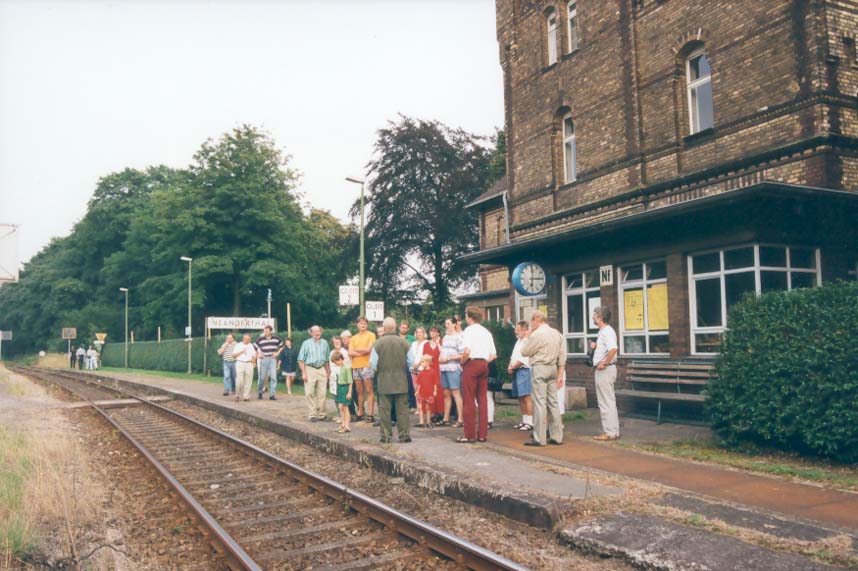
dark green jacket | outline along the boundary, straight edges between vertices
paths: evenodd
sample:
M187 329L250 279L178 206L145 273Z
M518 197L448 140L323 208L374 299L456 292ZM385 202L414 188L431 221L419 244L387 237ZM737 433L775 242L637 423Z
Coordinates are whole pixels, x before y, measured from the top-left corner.
M410 345L405 339L401 338L395 333L388 333L377 340L373 347L378 356L378 364L376 372L377 387L380 394L400 394L408 392L408 381L406 377L407 357Z

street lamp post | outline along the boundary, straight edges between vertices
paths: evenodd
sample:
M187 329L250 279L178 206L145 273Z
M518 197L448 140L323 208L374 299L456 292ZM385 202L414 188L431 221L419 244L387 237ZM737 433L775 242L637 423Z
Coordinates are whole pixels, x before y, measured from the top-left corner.
M192 298L192 258L185 256L181 256L180 260L188 263L188 319L187 332L188 354L188 374L192 374L192 357L191 353L192 349L192 332L191 334L192 312L191 306Z
M128 340L128 324L129 292L128 288L123 287L118 290L125 293L125 348L124 363L125 368L128 368L128 353L129 349Z
M365 222L365 200L364 196L365 180L352 177L346 177L346 181L361 185L360 206L360 214L361 218L360 227L360 263L359 286L359 315L365 315Z

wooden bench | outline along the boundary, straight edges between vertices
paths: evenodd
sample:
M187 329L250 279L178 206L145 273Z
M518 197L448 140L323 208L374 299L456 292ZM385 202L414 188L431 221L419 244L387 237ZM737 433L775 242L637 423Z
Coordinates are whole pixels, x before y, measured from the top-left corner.
M714 365L701 363L641 361L633 361L628 365L625 380L633 384L633 389L623 389L615 391L617 395L625 397L653 400L658 403L657 422L660 423L663 402L704 403L705 397L700 391L714 375Z

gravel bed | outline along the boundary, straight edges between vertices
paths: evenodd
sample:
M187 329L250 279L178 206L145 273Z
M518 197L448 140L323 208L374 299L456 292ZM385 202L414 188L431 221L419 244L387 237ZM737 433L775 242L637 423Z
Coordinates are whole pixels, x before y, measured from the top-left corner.
M575 552L557 542L553 532L533 528L479 508L432 492L418 486L405 483L401 478L392 478L351 462L323 453L318 450L248 424L186 403L171 401L164 405L249 442L265 450L353 488L411 515L536 570L574 569L584 571L608 570L625 571L633 568L615 559L604 559ZM392 568L404 568L402 562Z
M106 568L136 570L214 570L227 569L226 564L205 539L183 506L170 496L156 471L138 454L134 448L97 413L88 408L68 412L76 436L84 446L93 477L103 491L104 526L107 530L105 544L118 555L116 564Z

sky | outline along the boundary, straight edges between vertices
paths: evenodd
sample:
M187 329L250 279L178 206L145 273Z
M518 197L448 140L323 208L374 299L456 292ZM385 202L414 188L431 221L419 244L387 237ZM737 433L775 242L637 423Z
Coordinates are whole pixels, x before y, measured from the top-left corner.
M0 223L19 224L19 258L24 263L54 237L66 235L83 215L99 178L128 167L141 169L156 163L178 168L187 166L202 143L244 123L264 128L293 159L292 165L304 174L300 189L307 204L328 210L343 221L360 188L343 180L347 176L363 176L378 129L401 114L440 121L485 136L503 125L502 77L498 59L493 0L260 1L70 0L0 0Z

